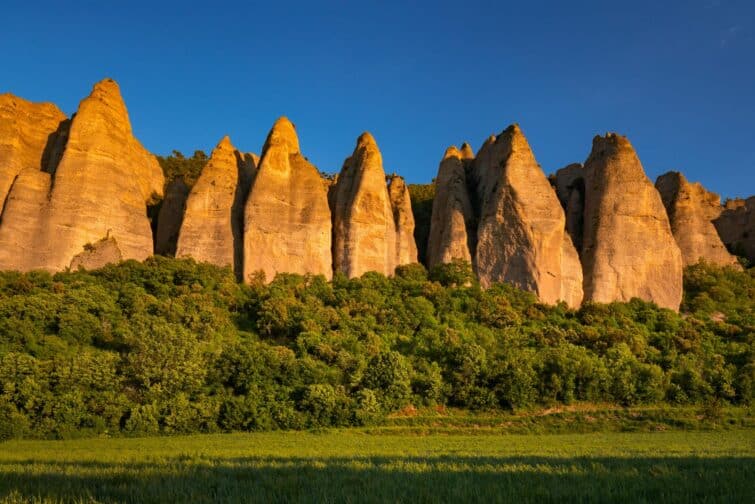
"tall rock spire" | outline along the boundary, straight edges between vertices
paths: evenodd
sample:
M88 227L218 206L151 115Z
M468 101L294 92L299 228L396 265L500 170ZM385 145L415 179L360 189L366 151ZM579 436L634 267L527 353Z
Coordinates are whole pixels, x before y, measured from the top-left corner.
M476 158L474 169L480 211L475 260L475 266L482 285L487 286L494 282L504 281L533 292L544 302L551 303L562 300L571 306L579 306L582 299L582 278L578 257L570 238L566 235L564 213L556 195L534 156L525 137L517 125L512 125L493 140L487 141Z
M393 211L382 164L382 156L372 135L364 132L359 138L352 156L346 159L337 181L333 201L333 229L334 233L333 246L334 271L342 272L349 277L358 277L369 271L375 271L387 275L393 275L396 265L396 227L393 216Z
M231 266L240 278L243 265L243 217L245 201L256 170L253 159L250 165L246 163L242 154L232 145L227 135L216 146L188 197L176 249L176 257L192 257L198 261L208 262L220 266Z
M593 141L592 151L584 166L585 185L584 235L582 257L584 275L585 299L598 302L629 301L633 296L653 302L663 307L678 310L682 297L682 275L683 263L681 253L673 237L666 212L658 192L648 178L631 144L625 137L612 133L602 137L597 135Z
M244 217L244 261L243 276L247 280L258 271L263 271L268 282L279 272L322 274L328 278L332 277L331 242L331 221L326 187L316 168L300 154L298 138L293 124L287 118L280 118L276 122L268 136L260 161L258 171L246 202Z
M466 166L473 157L470 146L465 143L462 152L454 146L447 149L440 164L436 179L436 192L433 203L427 254L428 267L432 268L438 264L461 260L472 262L476 237L475 216L468 192L466 177Z
M418 251L414 236L415 223L411 205L411 199L409 190L403 178L397 175L392 175L389 180L388 190L391 203L396 231L396 257L395 262L396 266L417 263L418 259Z

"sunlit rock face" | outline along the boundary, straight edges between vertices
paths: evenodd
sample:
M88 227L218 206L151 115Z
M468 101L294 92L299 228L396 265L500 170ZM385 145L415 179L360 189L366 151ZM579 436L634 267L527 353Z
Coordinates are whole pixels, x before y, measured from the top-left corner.
M476 234L475 218L467 187L466 172L466 165L473 156L470 148L465 154L454 146L447 149L440 164L435 182L436 192L433 204L427 252L428 267L432 268L439 264L452 262L455 260L472 261Z
M736 258L727 251L716 230L713 221L719 217L723 209L718 195L707 191L700 183L689 183L680 172L669 172L659 177L655 184L660 194L668 215L673 235L680 249L685 266L704 261L720 265L739 266Z
M585 189L584 233L582 256L584 279L585 299L598 302L629 301L634 296L654 303L678 311L682 296L682 255L674 239L666 212L659 193L648 178L631 144L624 136L609 134L603 137L595 137L591 153L584 167Z
M513 125L496 137L489 138L477 154L472 171L479 213L475 259L475 265L481 284L487 286L494 282L509 282L523 289L536 293L543 302L552 303L562 300L571 306L579 306L582 300L582 275L577 253L565 230L564 212L554 191L535 158L525 137L518 126Z
M331 240L331 219L326 185L317 170L300 152L298 138L293 124L287 118L280 118L273 127L266 141L259 163L259 168L246 201L244 216L244 248L243 275L247 281L257 272L263 272L267 281L271 281L278 272L325 275L329 279L332 275Z
M338 178L333 199L333 223L334 228L333 247L334 271L342 272L349 277L358 277L369 271L375 271L387 275L393 275L396 265L396 229L390 197L382 164L382 157L374 138L367 132L359 137L354 153L346 160Z
M61 142L64 142L67 131L68 121L66 115L51 103L34 103L10 94L0 94L0 206L5 200L16 177L24 170L35 170L53 173L60 156Z
M755 195L745 199L735 199L727 201L722 212L719 217L715 219L714 224L722 240L728 248L737 254L747 258L750 262L755 263Z
M27 173L15 182L8 196L15 203L4 210L0 230L0 267L15 269L44 269L56 271L70 267L73 258L86 251L95 243L106 238L112 238L117 242L122 258L143 260L153 252L152 233L146 210L147 204L162 196L163 175L156 159L133 137L127 111L116 82L106 79L96 84L91 94L83 100L69 126L63 121L44 161L29 170L43 173ZM17 222L33 208L38 208L35 219L22 226ZM11 259L23 250L30 254L22 260Z
M220 266L230 266L241 276L243 265L243 222L244 206L251 184L256 173L256 160L254 156L241 154L231 143L230 139L226 136L216 146L188 197L178 240L176 253L176 257L191 257L198 261L207 262Z
M411 205L411 200L408 188L403 178L394 174L389 180L388 190L392 209L394 222L396 230L396 255L395 262L396 266L417 263L418 257L418 253L414 235L415 223Z

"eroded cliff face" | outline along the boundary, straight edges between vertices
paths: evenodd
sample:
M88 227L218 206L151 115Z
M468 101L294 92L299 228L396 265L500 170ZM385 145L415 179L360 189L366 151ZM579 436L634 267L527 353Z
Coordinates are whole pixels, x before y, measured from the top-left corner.
M42 269L57 271L71 266L71 261L93 244L107 237L115 239L124 259L142 260L152 254L152 233L146 213L146 205L162 194L163 175L156 159L133 137L127 112L118 87L114 81L107 79L96 84L90 96L83 100L69 128L65 121L59 122L48 153L42 155L42 161L16 180L8 196L14 203L4 210L0 227L0 240L3 249L0 253L0 267L8 269ZM27 257L14 259L22 251L28 251ZM48 127L60 118L56 113ZM33 219L28 213L38 208ZM23 226L18 220L29 217ZM55 166L60 151L63 155Z
M713 221L719 217L723 209L718 194L708 192L700 183L689 183L680 172L669 172L659 177L655 184L660 194L668 215L673 235L680 249L685 266L695 264L701 260L720 265L739 266L736 258L727 251L716 230Z
M613 133L602 137L595 137L591 153L584 167L585 189L584 238L582 254L585 300L601 302L628 301L634 297L654 302L660 306L678 310L682 296L682 256L674 238L660 195L648 178L630 142L624 137Z
M476 236L476 227L474 212L467 187L466 172L467 161L474 157L466 143L468 149L465 154L454 146L447 149L441 161L436 179L436 192L433 204L427 252L428 268L432 268L439 264L448 263L458 260L472 262Z
M208 262L220 266L231 266L240 278L243 267L243 219L245 202L256 171L255 158L250 155L245 156L234 147L226 135L216 146L188 197L177 244L176 257L191 257L198 261Z
M388 189L396 232L396 255L395 262L396 266L417 263L418 252L414 236L415 223L411 205L411 200L408 188L403 178L394 174L389 181Z
M34 103L7 93L0 95L0 208L5 200L16 177L24 170L38 170L50 173L54 171L60 156L60 143L66 138L68 122L66 115L51 103Z
M727 201L721 214L715 219L714 224L722 240L730 250L748 259L751 263L755 263L755 195L746 199L735 199Z
M331 279L332 273L331 242L331 221L326 187L316 168L306 160L299 150L299 142L293 125L287 118L280 118L273 127L264 146L257 173L245 205L244 222L244 261L243 276L247 280L258 271L264 272L267 281L271 281L278 272L322 274Z
M505 281L537 294L543 302L552 303L562 300L571 306L578 306L582 299L580 267L576 251L566 233L564 212L548 180L538 164L525 137L517 125L512 125L493 140L488 140L476 157L474 169L476 178L480 212L475 260L475 265L481 284L487 286L494 282Z
M341 272L350 278L360 276L369 271L375 271L387 275L393 275L396 265L397 237L391 201L382 164L382 157L374 138L367 132L359 137L353 155L346 159L337 181L332 198L333 224L333 270Z

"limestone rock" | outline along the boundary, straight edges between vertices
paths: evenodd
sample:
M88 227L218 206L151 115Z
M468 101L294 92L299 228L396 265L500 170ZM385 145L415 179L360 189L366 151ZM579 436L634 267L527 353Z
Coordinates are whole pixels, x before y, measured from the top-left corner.
M581 250L583 234L584 190L584 181L583 168L581 164L571 164L557 171L554 178L557 195L565 212L567 232L571 238L577 251Z
M245 200L255 171L254 158L249 155L246 161L242 154L236 150L226 135L215 148L188 197L178 240L176 253L176 257L191 257L200 262L207 262L220 266L231 266L240 277L243 266L243 217Z
M71 270L84 269L89 270L101 268L110 263L116 263L122 260L122 254L115 239L109 236L92 244L88 244L84 246L84 251L76 255L72 260L70 266Z
M133 136L127 111L118 86L112 79L106 79L96 84L91 94L81 102L78 112L73 119L64 153L54 176L47 219L42 238L47 243L54 243L40 266L52 270L60 270L68 266L74 256L83 251L85 245L111 235L116 240L124 258L142 260L151 255L153 249L151 228L146 213L146 205L163 192L163 173L156 159Z
M334 271L341 271L350 278L357 277L369 271L375 271L387 275L393 275L396 264L396 227L382 163L382 156L372 135L365 133L359 137L353 155L346 159L337 182L333 199L333 249Z
M517 125L513 125L494 139L489 139L478 153L474 168L480 208L475 264L481 284L487 286L494 282L504 281L535 293L543 302L552 303L562 300L571 306L578 307L582 300L581 273L576 251L565 231L565 217L556 195L537 162L526 139Z
M183 220L186 206L186 201L189 194L189 189L183 179L179 178L170 182L165 191L165 197L160 208L157 220L157 226L155 236L155 253L161 255L175 256L179 234Z
M418 253L414 235L415 223L411 205L411 200L408 187L402 177L395 175L390 178L388 189L396 231L396 257L395 262L396 266L417 263L418 259Z
M715 219L714 224L722 240L730 250L737 254L747 258L751 263L755 263L755 195L745 199L735 199L727 201L721 214Z
M582 255L585 299L598 302L627 301L634 297L654 302L663 307L678 310L682 296L682 273L683 265L681 253L673 237L666 212L658 192L648 178L630 142L624 137L612 133L603 137L597 136L593 141L592 151L585 165L585 192L584 237Z
M51 174L36 168L25 168L17 175L8 194L0 222L0 270L12 270L27 271L41 268L44 263L45 253L53 244L44 242L41 238L48 210L48 197L51 186Z
M466 153L453 146L447 149L440 164L436 180L436 193L433 204L427 255L428 268L455 260L472 261L476 236L475 218L473 208L468 195L464 160L469 158L471 150L468 144L464 144L468 149Z
M719 196L706 190L700 183L689 183L680 172L668 172L658 178L655 185L660 194L668 215L673 235L681 251L685 266L695 264L702 260L721 265L738 265L737 259L727 251L716 230L713 221L721 215L722 208Z
M244 217L244 278L248 280L257 271L263 271L268 282L279 272L320 274L332 278L331 242L331 221L327 191L317 170L300 152L298 138L293 124L287 118L279 118L273 127L265 143L258 170L246 202Z
M34 103L10 94L0 94L0 210L16 177L23 169L35 169L52 173L59 159L60 141L64 136L68 121L66 115L51 103Z

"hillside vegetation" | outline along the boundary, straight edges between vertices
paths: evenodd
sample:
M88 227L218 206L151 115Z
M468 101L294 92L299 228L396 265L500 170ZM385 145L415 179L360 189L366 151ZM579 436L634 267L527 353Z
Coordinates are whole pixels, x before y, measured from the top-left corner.
M400 267L392 279L371 272L358 279L280 275L271 283L238 284L230 270L185 260L154 257L142 263L130 261L89 272L35 273L0 272L0 439L16 437L65 437L106 433L144 434L312 428L380 424L387 414L413 407L449 407L480 411L508 411L589 401L620 405L696 405L710 409L752 402L755 380L755 270L741 271L698 265L686 270L686 292L681 315L642 301L604 305L589 303L577 310L539 304L533 295L503 284L480 290L467 263L453 263L427 273L420 265Z

